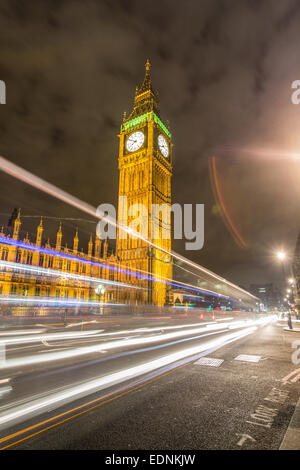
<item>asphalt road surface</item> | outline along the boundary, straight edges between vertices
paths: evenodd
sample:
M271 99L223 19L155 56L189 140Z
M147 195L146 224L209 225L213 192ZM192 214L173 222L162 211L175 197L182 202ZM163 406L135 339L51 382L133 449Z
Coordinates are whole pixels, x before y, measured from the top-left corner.
M252 314L234 315L229 312L205 314L194 311L183 311L174 315L114 315L70 319L65 323L58 319L35 319L24 322L5 320L0 331L0 449L278 449L288 425L299 395L299 381L284 380L296 367L291 360L291 338L273 316L256 317Z

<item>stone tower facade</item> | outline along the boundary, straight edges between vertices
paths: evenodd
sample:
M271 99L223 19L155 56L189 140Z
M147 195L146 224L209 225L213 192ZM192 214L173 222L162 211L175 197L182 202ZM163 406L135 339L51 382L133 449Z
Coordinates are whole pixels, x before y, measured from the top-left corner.
M120 274L120 281L137 284L142 288L136 302L145 302L157 305L164 305L168 298L168 284L162 280L172 279L172 259L164 250L171 251L171 222L170 217L171 195L172 157L172 135L160 118L160 114L158 97L152 86L150 74L150 64L147 60L144 80L141 86L136 88L133 110L128 117L124 114L123 122L121 128L119 150L119 194L118 223L129 227L133 219L140 221L135 226L135 231L141 234L142 238L134 237L119 230L117 237L117 257L121 267ZM136 276L129 275L127 269L136 272ZM156 204L155 214L153 208ZM138 296L136 292L131 295Z

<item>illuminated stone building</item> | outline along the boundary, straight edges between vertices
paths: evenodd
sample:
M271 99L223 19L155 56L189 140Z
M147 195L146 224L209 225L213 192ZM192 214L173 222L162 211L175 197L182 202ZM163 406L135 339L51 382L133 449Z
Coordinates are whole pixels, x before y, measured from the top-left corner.
M96 284L88 279L93 278L108 280L114 280L117 271L108 268L116 266L116 258L114 254L108 255L108 244L106 240L103 244L98 237L93 244L92 235L89 241L87 254L78 250L79 239L76 231L71 249L62 245L63 233L61 223L57 232L55 245L51 245L49 239L43 244L43 234L44 230L42 218L37 228L35 240L30 240L28 234L20 240L21 216L19 209L18 215L14 222L12 234L5 231L3 227L0 232L0 294L4 296L12 295L16 297L29 297L36 296L48 298L87 300L98 300L95 290ZM108 285L102 300L107 301L115 300L116 295L114 288ZM8 266L5 262L25 265L32 268L26 270L18 269Z
M136 215L130 213L130 207L136 203L146 208L146 237L150 244L143 240L128 235L123 240L119 230L117 234L116 253L108 255L108 244L107 240L102 243L97 236L95 242L90 237L87 254L78 250L79 239L76 231L71 249L62 244L63 232L60 224L56 238L56 243L52 245L44 237L44 228L42 219L37 228L35 239L29 239L28 235L21 237L21 215L19 211L13 223L12 232L3 228L0 232L0 265L3 260L0 271L0 296L29 297L37 296L62 299L97 300L94 283L87 281L89 277L130 284L141 289L134 288L121 290L112 285L107 287L102 300L107 301L129 302L135 304L145 303L164 305L171 297L166 282L159 282L160 278L172 278L172 265L170 256L160 249L171 251L171 227L170 218L166 217L160 212L152 214L152 204L169 208L171 203L172 148L171 133L160 118L158 97L152 87L150 76L150 64L147 60L144 81L136 90L133 109L129 117L124 116L119 137L119 196L127 197L126 207L121 204L118 208L118 221L124 225L128 225ZM27 269L8 267L5 262L41 268L39 272Z
M153 278L149 280L130 278L124 273L120 273L120 280L128 282L136 282L145 289L140 295L144 301L158 305L164 305L168 299L168 291L166 283L153 280L163 278L172 278L172 265L170 256L160 249L171 251L171 224L168 209L164 217L162 212L152 213L152 204L169 208L171 204L172 148L171 133L160 118L160 114L158 97L152 87L150 75L150 64L147 60L144 80L141 86L136 88L133 110L128 117L124 114L123 123L121 127L119 149L119 197L118 220L122 225L128 226L134 218L140 217L140 223L135 226L135 231L140 233L148 240L159 248L153 247L140 238L128 234L122 238L122 231L118 230L117 245L117 256L120 264L134 270L147 272ZM135 204L138 212L130 211ZM124 203L121 198L127 197ZM143 232L141 227L144 223Z

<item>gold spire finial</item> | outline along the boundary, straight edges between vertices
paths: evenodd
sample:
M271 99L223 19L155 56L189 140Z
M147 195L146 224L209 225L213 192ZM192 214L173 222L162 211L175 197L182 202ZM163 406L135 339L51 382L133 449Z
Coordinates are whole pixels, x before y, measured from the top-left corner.
M151 74L150 69L151 65L149 59L147 59L145 65L145 72L143 81L141 85L136 87L133 110L129 116L126 120L127 121L144 114L152 111L159 117L159 106L158 97L154 90L152 86L151 79Z

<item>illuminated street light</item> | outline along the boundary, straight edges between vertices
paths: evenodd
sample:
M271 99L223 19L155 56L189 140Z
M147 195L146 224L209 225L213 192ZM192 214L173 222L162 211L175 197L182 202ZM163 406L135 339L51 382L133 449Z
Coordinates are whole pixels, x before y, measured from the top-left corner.
M291 289L287 289L287 292L290 293L291 291Z
M282 260L286 259L286 254L282 251L280 251L276 253L277 258L281 261L284 261Z
M294 283L294 279L292 278L291 278L288 280L289 284L293 284Z
M98 284L94 290L96 295L98 296L98 300L100 305L100 314L104 312L102 312L103 304L103 295L104 295L106 291L105 287L101 284Z
M100 284L96 286L95 291L96 295L100 296L104 294L105 294L106 289L105 288L102 284Z
M280 263L282 268L283 280L284 285L286 281L285 266L285 261L287 257L286 253L285 252L280 250L275 253L277 259ZM289 295L288 293L286 297L290 296ZM284 301L287 302L287 300Z

